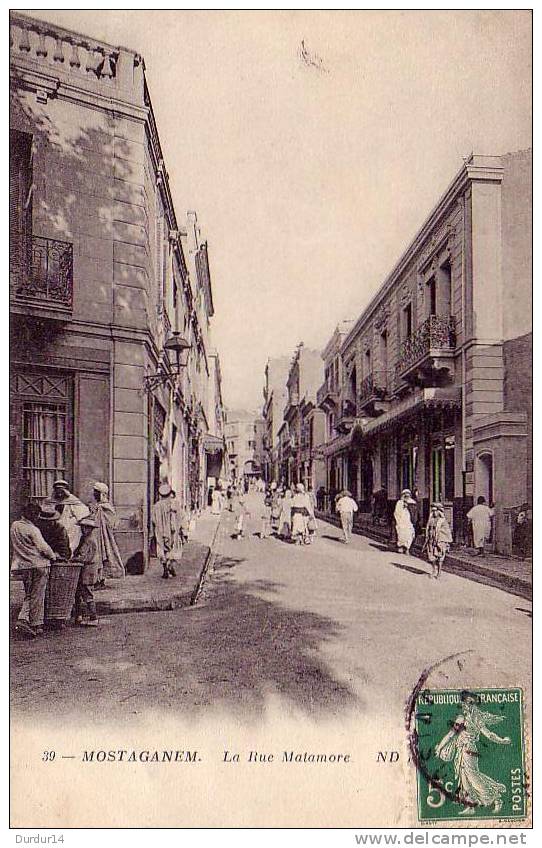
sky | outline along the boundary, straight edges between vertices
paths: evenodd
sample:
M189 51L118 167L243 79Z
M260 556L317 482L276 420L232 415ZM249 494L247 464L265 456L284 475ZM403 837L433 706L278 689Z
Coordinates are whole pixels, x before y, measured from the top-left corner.
M146 73L178 218L187 210L196 210L204 239L208 240L215 310L211 336L220 353L224 401L231 408L261 408L266 358L292 353L301 340L309 347L323 348L340 319L359 316L470 153L498 154L531 147L531 17L529 11L259 12L34 10L28 13L116 45L134 48L145 57Z

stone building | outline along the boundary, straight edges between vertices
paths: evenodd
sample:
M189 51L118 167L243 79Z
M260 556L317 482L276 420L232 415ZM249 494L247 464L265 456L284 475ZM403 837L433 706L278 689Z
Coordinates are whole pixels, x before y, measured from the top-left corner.
M354 324L354 320L344 320L338 324L322 353L322 357L324 361L324 382L319 388L317 394L317 406L324 411L326 417L324 435L321 446L326 466L326 481L324 485L328 493L329 503L333 501L334 495L345 486L344 455L336 449L336 439L340 434L338 427L343 378L343 364L341 356L341 349L342 343Z
M11 17L10 78L10 231L11 395L11 505L16 513L26 497L39 501L49 493L55 477L64 476L82 500L90 500L94 480L107 482L119 516L117 539L129 568L142 569L147 561L150 507L161 479L169 479L183 502L197 509L203 501L205 440L207 433L208 323L213 311L206 245L200 243L193 214L177 219L141 57L127 48L116 47L14 12ZM181 337L190 347L181 352Z
M320 406L335 413L334 430L326 446L330 489L345 485L353 491L364 511L369 509L373 492L385 487L391 504L403 487L418 488L424 520L432 500L442 501L457 540L466 538L465 513L478 495L495 505L494 544L499 551L510 551L513 512L523 501L530 501L532 474L530 443L531 361L531 151L499 156L472 156L468 159L366 309L339 345L343 374L338 398L332 402L328 388L320 389ZM330 347L326 360L327 369L334 355Z
M309 483L323 464L323 460L320 454L316 455L315 442L320 440L321 434L318 429L318 420L324 416L314 415L317 391L322 382L323 374L323 364L320 351L307 349L302 342L297 348L291 362L287 380L287 400L284 412L284 420L288 426L288 442L283 445L281 459L284 481L289 485L301 482ZM321 475L317 474L319 481Z
M226 448L229 459L229 476L234 481L250 481L262 477L263 445L263 437L264 427L263 420L252 412L244 410L226 410L225 435Z
M279 448L278 433L283 421L283 415L287 400L287 381L290 365L290 357L269 358L266 365L265 374L263 420L264 424L263 443L263 473L266 483L279 482L280 478L279 461Z
M204 445L206 460L206 477L208 489L211 485L216 486L219 480L227 477L229 466L225 437L225 424L226 416L222 398L220 359L216 349L209 349L208 354L208 359L210 375L208 385L208 391L207 432L204 439Z

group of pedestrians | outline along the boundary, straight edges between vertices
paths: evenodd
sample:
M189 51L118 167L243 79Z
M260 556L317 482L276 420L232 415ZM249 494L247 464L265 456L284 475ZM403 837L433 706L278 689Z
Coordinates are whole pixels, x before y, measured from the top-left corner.
M310 545L318 528L315 516L316 502L312 488L306 489L304 484L298 483L291 486L279 485L274 481L267 487L262 485L259 489L255 487L255 491L264 495L261 501L259 538L263 540L273 535L283 541L300 545ZM250 514L244 493L233 489L229 508L235 513L235 531L233 535L236 540L245 538L245 520Z
M451 528L446 518L443 503L433 502L430 507L430 514L424 532L425 538L423 548L432 567L431 576L436 579L440 576L445 558L453 539ZM416 490L404 489L396 503L393 515L393 531L398 552L408 555L420 528L419 510ZM484 546L491 533L491 525L492 511L486 506L484 497L480 496L476 505L466 514L472 526L475 546L478 552L483 553ZM335 509L340 518L344 543L349 544L352 534L354 516L358 509L358 505L349 491L345 489L338 493L335 500ZM383 513L384 507L380 505L379 513Z
M259 537L264 539L274 535L283 540L301 545L312 543L317 528L315 513L318 504L311 487L306 490L302 482L287 487L273 482L264 488ZM436 579L440 576L445 558L453 541L453 536L442 502L431 502L429 516L425 527L421 526L417 490L405 488L396 503L393 512L393 541L399 552L408 556L417 535L423 533L424 541L422 552L426 552L428 560L432 567L431 577ZM484 496L479 496L476 504L466 515L470 523L476 552L482 554L492 531L493 509L487 506ZM334 499L335 512L339 515L345 545L351 542L355 514L359 506L349 490L343 489L337 493ZM227 486L226 498L229 510L235 513L235 539L244 539L246 518L250 515L243 489L231 484ZM383 489L379 494L377 515L380 520L387 512L387 493Z
M106 483L96 482L93 488L93 502L87 505L71 492L67 481L59 479L54 482L51 493L40 505L30 502L23 508L20 518L11 524L10 533L11 548L11 576L23 582L25 596L16 624L17 632L32 638L42 635L45 624L60 631L73 615L74 623L94 627L98 626L94 590L104 588L107 577L123 577L125 573L123 562L113 533L116 520L115 510L109 499L109 491Z

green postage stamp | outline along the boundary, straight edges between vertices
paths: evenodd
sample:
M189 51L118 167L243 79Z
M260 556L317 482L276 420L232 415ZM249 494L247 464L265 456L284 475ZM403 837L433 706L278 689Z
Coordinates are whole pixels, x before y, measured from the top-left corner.
M524 819L527 813L522 689L516 688L498 689L452 690L423 690L416 698L414 731L411 736L411 750L417 769L418 813L419 821L443 821L469 819Z

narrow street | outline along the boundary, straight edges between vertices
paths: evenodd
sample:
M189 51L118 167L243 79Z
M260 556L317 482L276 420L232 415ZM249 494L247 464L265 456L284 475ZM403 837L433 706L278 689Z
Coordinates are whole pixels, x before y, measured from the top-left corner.
M406 700L424 670L439 662L440 686L530 685L530 603L507 593L445 572L438 582L428 579L429 565L418 558L396 554L363 537L354 537L349 547L342 544L338 529L322 522L313 546L296 547L274 538L258 539L261 495L250 495L246 539L232 539L234 520L229 512L223 513L213 568L197 606L177 611L121 614L103 618L97 631L74 628L33 641L14 641L12 651L12 704L15 718L76 717L82 700L89 723L108 723L113 707L118 720L165 709L174 716L203 718L210 708L235 720L260 721L270 709L319 721L346 712L374 716L395 715L400 722Z

